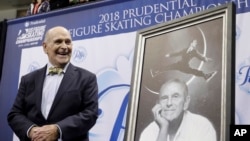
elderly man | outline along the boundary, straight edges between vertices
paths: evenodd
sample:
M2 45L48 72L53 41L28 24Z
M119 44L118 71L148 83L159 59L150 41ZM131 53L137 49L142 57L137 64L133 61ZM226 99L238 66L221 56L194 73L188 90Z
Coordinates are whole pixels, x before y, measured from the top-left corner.
M140 141L216 141L216 132L213 126L210 121L206 118L200 115L195 114L188 111L188 107L190 102L190 96L188 93L188 89L187 85L183 82L177 79L173 79L163 84L160 90L159 99L158 103L154 106L152 110L155 120L146 127L142 133L140 137Z
M70 61L72 50L72 41L70 33L66 28L59 26L49 29L46 34L43 45L43 49L48 57L48 64L42 68L32 72L24 76L22 76L17 96L10 112L8 115L8 122L10 126L21 141L54 141L58 140L67 141L88 141L88 131L95 125L98 115L98 91L96 75L82 68L77 67L71 64Z

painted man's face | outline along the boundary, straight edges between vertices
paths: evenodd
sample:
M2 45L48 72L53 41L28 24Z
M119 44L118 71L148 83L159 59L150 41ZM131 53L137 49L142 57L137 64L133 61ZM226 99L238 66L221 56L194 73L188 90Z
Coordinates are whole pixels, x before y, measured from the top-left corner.
M160 91L160 104L162 107L161 115L166 119L169 121L171 121L178 118L188 107L189 101L186 101L187 93L187 91L184 85L177 82L172 82L162 87Z

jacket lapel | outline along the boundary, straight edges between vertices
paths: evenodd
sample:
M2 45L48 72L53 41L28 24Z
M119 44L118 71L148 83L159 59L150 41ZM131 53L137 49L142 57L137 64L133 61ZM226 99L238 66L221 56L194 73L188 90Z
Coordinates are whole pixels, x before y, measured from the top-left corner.
M42 115L41 108L42 97L43 85L45 79L46 71L46 67L48 66L46 66L44 67L39 70L38 70L35 80L35 87L38 87L34 90L36 90L35 94L38 94L34 97L37 97L35 98L36 100L36 107L40 110L40 114Z

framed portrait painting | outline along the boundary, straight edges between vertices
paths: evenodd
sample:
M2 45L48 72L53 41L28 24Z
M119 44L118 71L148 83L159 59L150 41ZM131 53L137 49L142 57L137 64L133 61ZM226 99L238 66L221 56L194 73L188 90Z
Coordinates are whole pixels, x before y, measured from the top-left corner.
M207 139L210 141L225 141L229 140L229 126L233 120L234 103L232 100L234 96L234 57L235 49L234 36L235 22L234 3L229 3L190 15L165 23L157 25L138 31L137 35L133 71L131 86L131 92L126 122L125 141L158 141L163 140L170 141L174 140L191 141L198 141Z

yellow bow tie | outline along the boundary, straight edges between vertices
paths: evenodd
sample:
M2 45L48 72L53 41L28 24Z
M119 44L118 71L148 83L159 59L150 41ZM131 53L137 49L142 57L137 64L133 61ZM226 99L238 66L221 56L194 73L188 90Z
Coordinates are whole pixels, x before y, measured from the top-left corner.
M62 68L54 67L50 67L49 70L49 75L53 75L58 74L59 75L63 73L63 69Z

